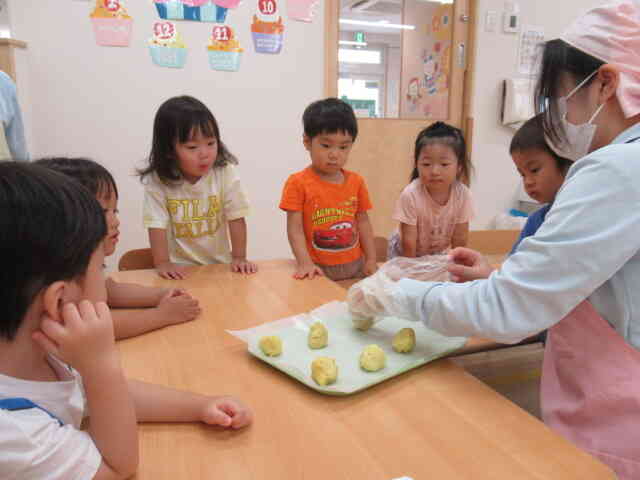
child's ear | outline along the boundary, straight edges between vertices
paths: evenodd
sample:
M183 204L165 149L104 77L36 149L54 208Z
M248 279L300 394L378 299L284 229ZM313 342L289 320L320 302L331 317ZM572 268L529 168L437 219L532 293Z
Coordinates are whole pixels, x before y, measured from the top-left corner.
M61 321L61 316L62 308L65 302L65 295L66 291L69 287L69 283L62 281L57 281L45 288L42 296L43 302L43 307L46 314L54 321Z
M308 135L304 134L303 135L303 145L304 145L306 150L309 151L311 150L311 139Z

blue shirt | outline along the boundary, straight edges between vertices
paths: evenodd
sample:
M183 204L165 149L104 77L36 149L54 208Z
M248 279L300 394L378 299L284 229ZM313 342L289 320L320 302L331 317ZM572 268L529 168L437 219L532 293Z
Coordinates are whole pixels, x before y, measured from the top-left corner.
M23 122L20 108L17 100L16 87L12 79L5 73L0 70L0 121L4 129L7 143L13 160L29 160L29 155L26 144Z
M551 207L551 204L547 204L529 216L525 225L521 232L519 237L515 244L514 244L510 253L511 254L515 253L518 247L524 238L534 235L543 223L546 217L547 213Z
M515 343L552 326L563 318L583 300L588 299L603 318L633 347L640 349L640 188L640 124L636 124L618 136L612 143L589 154L573 164L542 225L535 235L524 239L517 250L489 278L460 284L424 282L407 279L398 282L394 299L408 311L411 319L421 321L428 327L448 336L481 336L507 343Z

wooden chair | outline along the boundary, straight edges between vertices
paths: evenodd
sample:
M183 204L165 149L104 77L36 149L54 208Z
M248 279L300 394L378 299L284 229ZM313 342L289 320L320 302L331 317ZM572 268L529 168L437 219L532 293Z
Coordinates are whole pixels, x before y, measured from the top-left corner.
M478 251L484 254L505 254L509 253L520 234L520 230L478 230L469 232L467 247Z
M136 249L126 252L120 259L118 266L119 271L146 269L150 269L154 268L152 253L150 248L144 248L142 249Z

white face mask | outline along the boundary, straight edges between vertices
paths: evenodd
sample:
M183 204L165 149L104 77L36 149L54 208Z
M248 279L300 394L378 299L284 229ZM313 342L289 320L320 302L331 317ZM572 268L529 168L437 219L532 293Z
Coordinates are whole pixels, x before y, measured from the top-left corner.
M578 85L567 95L557 99L558 112L560 117L560 127L565 133L566 140L560 145L556 145L550 141L549 144L553 151L560 156L573 161L576 161L588 154L598 125L592 123L604 106L604 104L600 105L587 123L576 125L570 123L567 119L567 101L597 73L597 69Z

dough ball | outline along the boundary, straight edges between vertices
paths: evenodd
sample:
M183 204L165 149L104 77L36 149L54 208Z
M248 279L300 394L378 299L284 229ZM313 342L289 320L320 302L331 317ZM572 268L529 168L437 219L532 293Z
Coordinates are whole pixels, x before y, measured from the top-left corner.
M317 357L311 364L311 372L313 380L320 386L325 386L333 383L336 381L338 373L338 368L335 359L327 357Z
M373 344L365 347L361 353L359 361L361 368L367 371L374 372L380 370L385 367L386 360L386 356L383 350L377 345Z
M373 324L373 317L366 317L354 314L352 317L352 321L355 328L362 331L366 331L370 329Z
M411 328L403 328L396 333L392 341L392 345L394 350L399 353L409 353L414 349L416 341L415 338L415 331Z
M326 347L328 343L328 333L327 329L324 324L320 322L316 322L311 325L308 336L308 346L312 349L320 349Z
M263 353L268 356L279 356L282 352L282 342L279 336L262 336L259 342L259 346Z

